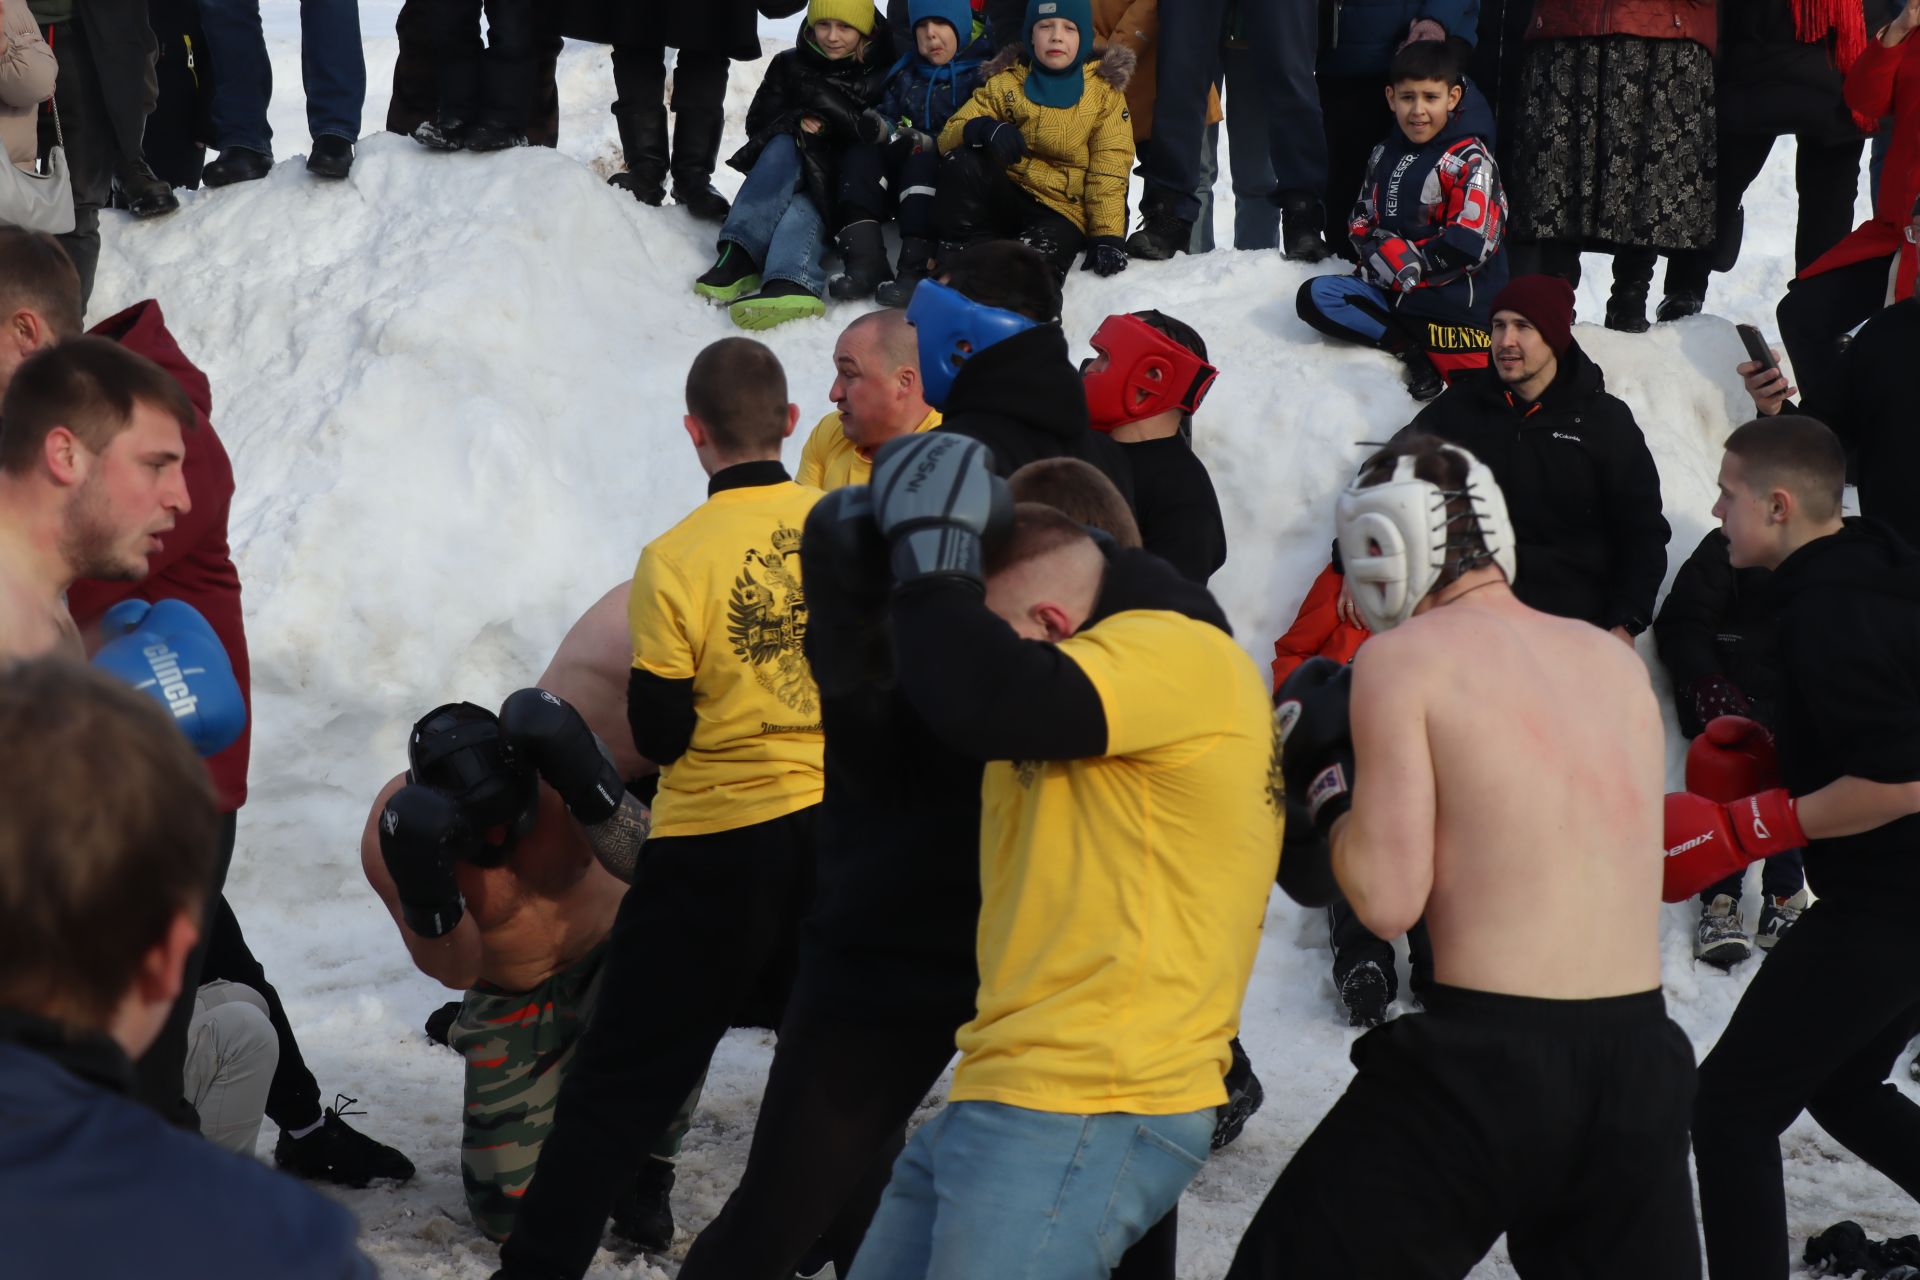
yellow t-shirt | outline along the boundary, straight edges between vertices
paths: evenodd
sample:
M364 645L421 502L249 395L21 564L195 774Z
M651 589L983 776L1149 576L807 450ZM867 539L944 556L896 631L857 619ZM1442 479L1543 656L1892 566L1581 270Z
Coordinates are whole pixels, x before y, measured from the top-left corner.
M1095 685L1108 723L1107 755L1078 761L992 762L983 776L978 1015L956 1034L962 1055L950 1096L1068 1114L1180 1114L1225 1102L1223 1082L1279 856L1285 808L1270 704L1260 672L1229 636L1214 626L1163 610L1133 610L1115 615L1058 645Z
M828 491L850 485L862 485L870 482L872 462L846 436L842 427L842 415L837 410L827 414L817 425L803 447L796 478L797 483ZM937 427L942 420L938 410L931 410L912 433L922 433Z
M634 667L671 680L693 679L696 726L686 753L662 769L652 828L654 836L700 835L768 821L820 802L823 791L823 743L818 692L801 648L808 614L800 578L799 550L804 519L821 492L786 481L775 484L723 489L642 550L628 601Z

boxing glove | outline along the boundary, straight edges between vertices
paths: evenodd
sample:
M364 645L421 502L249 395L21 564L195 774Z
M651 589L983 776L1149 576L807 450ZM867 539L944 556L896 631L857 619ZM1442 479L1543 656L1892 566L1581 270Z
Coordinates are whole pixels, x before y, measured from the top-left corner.
M1304 803L1310 823L1323 835L1329 833L1334 822L1350 809L1355 768L1349 715L1351 668L1331 659L1316 656L1301 664L1282 684L1275 697L1275 714L1281 739L1281 762L1288 798Z
M590 826L606 821L619 807L626 790L619 773L582 717L565 701L544 689L528 688L513 693L503 702L499 715L501 734L516 759L529 763L560 796L571 814L582 824Z
M377 825L380 850L401 904L403 921L411 931L425 938L439 938L454 930L464 914L464 905L454 873L455 865L479 852L479 842L456 801L441 792L423 785L407 784L390 796Z
M1014 504L1005 482L991 471L992 452L978 441L954 433L939 431L894 438L875 454L870 490L876 524L889 545L891 570L898 585L929 578L950 578L983 583L984 544L1011 526Z
M223 645L199 611L180 600L165 600L152 605L130 599L112 608L103 618L103 630L110 628L115 635L97 653L93 662L159 702L203 757L215 755L236 741L247 726L247 707Z
M831 491L812 507L803 526L802 551L805 581L813 584L815 572L830 575L832 588L857 599L883 599L890 582L888 545L874 519L871 487L851 484Z
M1304 801L1289 795L1286 802L1285 827L1276 883L1288 896L1301 905L1315 909L1329 906L1340 899L1341 893L1331 867L1331 847L1327 835L1313 822L1309 808Z
M1755 721L1741 716L1726 715L1714 718L1690 744L1685 763L1685 785L1687 792L1725 803L1778 786L1780 781L1776 751L1771 733Z
M998 164L1005 167L1016 163L1027 154L1026 140L1015 125L989 117L983 116L968 121L962 130L962 140L966 145L983 150Z
M1665 856L1662 898L1669 903L1683 901L1710 885L1739 872L1753 861L1806 845L1807 838L1797 816L1795 800L1782 788L1773 788L1725 804L1691 792L1669 793L1665 800Z

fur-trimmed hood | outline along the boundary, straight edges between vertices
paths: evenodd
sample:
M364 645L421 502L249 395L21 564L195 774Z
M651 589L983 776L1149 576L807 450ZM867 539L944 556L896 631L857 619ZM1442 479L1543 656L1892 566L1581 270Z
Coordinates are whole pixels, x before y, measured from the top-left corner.
M1096 76L1118 92L1124 93L1134 74L1137 58L1132 50L1113 44L1097 57L1089 60L1083 66L1084 73L1091 78ZM983 66L983 76L989 79L1025 61L1025 48L1018 42L1004 47Z

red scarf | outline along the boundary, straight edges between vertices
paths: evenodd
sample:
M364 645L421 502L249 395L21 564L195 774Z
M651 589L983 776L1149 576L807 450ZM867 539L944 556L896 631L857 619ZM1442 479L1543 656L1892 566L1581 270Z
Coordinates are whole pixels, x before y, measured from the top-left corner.
M1823 42L1831 32L1834 42L1831 56L1835 66L1844 76L1865 49L1867 38L1861 4L1856 0L1794 0L1797 41L1804 43Z

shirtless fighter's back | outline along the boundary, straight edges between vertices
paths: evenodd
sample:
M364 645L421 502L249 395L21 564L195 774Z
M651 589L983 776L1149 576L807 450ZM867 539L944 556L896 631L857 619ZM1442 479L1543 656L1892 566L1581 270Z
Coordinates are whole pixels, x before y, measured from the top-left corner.
M1355 601L1375 634L1349 669L1324 661L1301 667L1277 696L1292 815L1282 886L1311 901L1344 892L1363 924L1385 938L1427 919L1438 981L1424 1011L1366 1033L1354 1044L1355 1081L1285 1169L1241 1243L1229 1280L1286 1275L1464 1277L1504 1232L1515 1268L1523 1276L1697 1277L1699 1261L1686 1154L1693 1067L1690 1043L1665 1016L1658 953L1664 754L1660 716L1642 663L1606 631L1524 607L1507 586L1514 568L1504 501L1490 475L1464 451L1432 440L1398 445L1369 461L1339 502L1339 543ZM1605 929L1569 928L1582 918L1605 922Z

